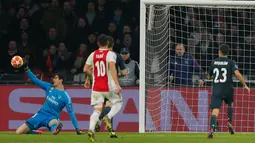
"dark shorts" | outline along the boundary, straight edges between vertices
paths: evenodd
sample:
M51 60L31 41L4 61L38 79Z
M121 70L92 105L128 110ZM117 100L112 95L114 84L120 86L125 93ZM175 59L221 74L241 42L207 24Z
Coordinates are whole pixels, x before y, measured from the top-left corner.
M46 127L50 129L48 125L50 121L54 119L59 120L54 116L53 116L50 114L42 112L39 112L35 114L24 123L29 127L30 130L36 130L40 128L41 127Z
M213 109L215 108L220 109L221 105L222 105L222 101L224 101L225 104L232 104L234 100L234 90L230 89L231 90L226 90L223 92L213 92L212 96L211 97L211 101L210 108Z
M106 98L105 97L103 105L104 104L105 105L107 101L110 101Z

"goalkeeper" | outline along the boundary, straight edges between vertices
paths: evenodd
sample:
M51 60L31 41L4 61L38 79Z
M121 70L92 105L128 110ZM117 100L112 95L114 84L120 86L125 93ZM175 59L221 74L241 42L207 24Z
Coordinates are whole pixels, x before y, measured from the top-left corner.
M95 127L95 131L98 132L99 132L100 128L100 122L103 118L106 115L110 112L112 104L111 103L108 99L105 99L104 104L104 108ZM120 71L118 75L119 76L126 76L127 74L127 70L126 68L125 63L120 54L116 53L117 57L116 64L116 69L119 69ZM109 41L108 48L111 52L113 50L114 44L114 40L110 35L109 37ZM90 78L88 77L87 76L85 84L85 88L89 88L90 86Z
M61 112L64 107L66 107L66 108L78 135L83 134L79 129L76 117L73 111L71 98L69 96L67 92L65 91L63 83L63 78L60 74L56 74L52 81L53 85L47 82L44 82L38 79L30 70L27 65L25 63L24 68L26 73L29 79L36 85L43 89L46 93L46 98L44 104L40 110L35 114L16 130L17 135L18 134L40 134L43 132L39 130L37 130L41 127L46 127L51 131L53 135L56 135L62 130L63 124L59 122L59 117Z

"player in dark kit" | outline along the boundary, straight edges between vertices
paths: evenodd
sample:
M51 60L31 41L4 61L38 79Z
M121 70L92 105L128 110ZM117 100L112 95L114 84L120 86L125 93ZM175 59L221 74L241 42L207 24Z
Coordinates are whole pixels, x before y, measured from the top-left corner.
M212 115L210 121L210 130L208 136L209 139L213 138L213 136L215 129L217 119L222 102L223 100L228 106L228 116L227 127L231 135L235 133L231 124L232 120L233 109L233 105L232 104L234 100L234 91L232 75L233 75L233 72L237 78L242 84L247 91L250 92L249 88L246 84L243 78L243 77L239 71L237 66L233 60L227 58L230 49L228 45L224 44L222 45L221 45L218 53L220 57L216 59L212 62L209 73L209 78L213 78L212 94L210 107L212 110Z

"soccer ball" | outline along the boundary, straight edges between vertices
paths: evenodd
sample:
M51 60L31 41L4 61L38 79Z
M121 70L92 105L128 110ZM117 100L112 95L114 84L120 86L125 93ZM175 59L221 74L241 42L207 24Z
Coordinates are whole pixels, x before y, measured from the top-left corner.
M14 68L19 68L23 65L23 61L22 57L18 56L14 56L11 60L11 63Z

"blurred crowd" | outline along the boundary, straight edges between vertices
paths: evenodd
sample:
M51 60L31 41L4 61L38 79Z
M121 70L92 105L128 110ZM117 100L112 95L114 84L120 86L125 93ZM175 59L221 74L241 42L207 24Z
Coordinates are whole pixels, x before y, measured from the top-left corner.
M19 74L22 70L13 68L10 63L10 59L16 55L22 56L29 64L30 68L42 78L46 78L56 72L64 72L70 80L79 81L83 79L82 74L82 70L85 62L89 54L98 48L96 41L98 36L103 33L113 37L115 41L114 51L120 53L122 48L128 48L129 53L122 53L129 56L127 62L131 59L139 63L139 0L0 0L0 70L2 73ZM242 73L250 75L255 69L255 43L255 12L251 9L243 9L203 7L188 7L174 6L170 8L169 27L170 39L169 43L171 48L170 55L175 56L175 48L178 43L184 44L185 52L192 55L205 73L207 72L212 60L216 58L219 45L224 43L228 44L231 48L230 58L236 61ZM155 11L154 14L160 16L162 12ZM149 44L155 42L149 40ZM157 20L163 22L162 18ZM151 68L156 66L149 65ZM158 67L157 71L162 68ZM160 39L165 39L161 36ZM155 38L154 40L161 41ZM160 22L158 27L160 29Z
M196 60L198 64L202 67L205 72L207 72L213 59L217 58L218 54L218 49L219 45L223 44L227 44L231 47L231 51L229 54L231 59L235 61L241 70L245 74L250 74L255 72L255 55L255 33L255 13L254 9L236 8L225 8L203 7L181 7L171 7L170 12L170 19L171 47L171 54L174 55L176 43L182 43L185 47L185 51L191 54Z
M135 0L0 0L0 56L1 72L8 73L19 73L24 71L19 69L15 69L10 65L10 60L13 56L18 55L22 56L28 62L31 69L39 75L44 72L44 77L47 77L55 72L61 72L72 77L81 73L85 62L89 54L98 48L97 43L97 36L103 33L113 37L115 41L114 51L119 53L122 48L128 48L130 52L130 57L137 62L139 58L139 53L137 52L139 49L139 26L139 1Z

